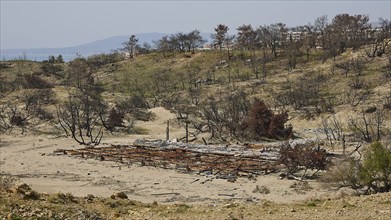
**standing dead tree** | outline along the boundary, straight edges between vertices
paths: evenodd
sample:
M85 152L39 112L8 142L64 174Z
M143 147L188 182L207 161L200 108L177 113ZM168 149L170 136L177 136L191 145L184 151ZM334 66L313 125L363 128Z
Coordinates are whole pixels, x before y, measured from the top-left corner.
M54 95L51 89L34 89L30 90L25 90L24 93L14 99L22 102L18 103L19 102L11 102L5 103L0 105L0 132L3 131L3 132L7 131L12 132L14 127L18 127L22 129L22 134L26 131L26 127L33 122L37 120L50 120L54 117L47 111L43 107L44 104L50 103L54 101Z
M103 136L103 129L100 123L100 113L93 100L92 101L89 97L85 97L81 99L75 98L70 97L64 104L57 108L57 115L59 123L65 132L67 136L69 135L80 144L86 145L95 144L99 144Z
M336 142L340 142L343 148L343 149L345 153L345 137L343 133L343 125L340 119L333 115L333 116L327 119L322 119L321 125L322 129L326 136L334 152L334 150Z
M22 129L22 134L24 134L26 130L26 126L28 125L33 113L32 109L28 107L21 108L19 107L15 104L11 103L8 103L1 106L0 107L0 131L4 131L3 132L7 131L11 133L14 127L18 127Z
M3 132L8 130L9 128L10 130L10 125L7 120L5 113L6 111L6 107L5 105L1 105L0 108L0 132Z
M384 129L383 127L385 120L384 122L385 111L383 110L377 110L374 112L368 113L364 111L362 111L361 115L353 117L354 116L349 116L348 122L349 126L354 133L363 140L368 143L370 143L374 141L380 141L384 133Z
M100 143L103 135L103 127L102 114L107 114L107 107L101 95L103 91L102 85L96 82L93 75L93 68L90 67L86 61L82 59L79 59L71 62L68 72L70 83L76 90L70 94L68 100L62 104L57 106L57 118L60 125L68 136L69 135L80 144L87 145L96 145Z
M372 58L377 56L380 57L384 54L388 53L390 49L389 49L391 41L390 39L391 35L391 22L387 19L379 18L379 22L380 26L379 28L374 28L370 29L366 35L365 39L366 43L365 51L368 57Z

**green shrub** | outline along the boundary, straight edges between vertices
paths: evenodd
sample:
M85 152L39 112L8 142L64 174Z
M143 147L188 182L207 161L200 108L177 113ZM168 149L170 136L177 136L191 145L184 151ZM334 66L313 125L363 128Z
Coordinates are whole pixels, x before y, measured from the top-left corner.
M347 158L343 161L335 166L325 178L325 181L335 183L341 187L350 187L356 190L363 190L367 193L386 192L391 190L391 150L384 146L379 142L373 142L364 153L364 157L363 160L359 160L352 158Z
M360 178L364 186L368 187L368 189L377 192L383 192L390 191L391 187L391 151L385 147L379 142L373 142L369 147L365 153L360 174Z

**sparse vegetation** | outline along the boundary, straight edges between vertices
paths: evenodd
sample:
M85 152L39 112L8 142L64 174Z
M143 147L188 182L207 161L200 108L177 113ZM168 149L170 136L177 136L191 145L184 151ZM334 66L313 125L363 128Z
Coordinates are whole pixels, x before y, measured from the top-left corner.
M339 187L349 187L366 194L391 191L391 153L387 144L390 140L391 78L391 43L390 21L381 19L381 28L375 30L370 27L368 16L341 14L336 16L328 24L326 16L319 17L314 23L289 29L283 22L257 27L245 24L237 28L237 37L226 34L231 27L221 24L215 28L213 49L201 50L201 46L205 43L198 30L166 36L155 42L155 48L148 45L138 45L138 39L133 35L123 46L130 59L126 59L126 54L119 52L97 55L86 58L80 57L68 63L63 62L62 56L50 56L45 62L19 61L0 62L0 134L11 134L20 130L22 134L44 128L53 131L60 131L82 145L98 145L104 137L113 135L154 134L141 125L160 117L151 112L151 108L164 107L177 116L167 121L167 134L170 125L182 128L186 137L175 137L180 141L224 144L228 146L234 144L249 147L279 140L299 139L307 135L315 141L296 145L285 142L277 153L279 168L269 167L274 172L283 170L283 175L300 181L291 184L289 193L305 194L313 188L305 179L321 177ZM79 198L69 194L43 195L25 186L18 188L14 194L3 190L12 190L13 179L0 178L0 191L11 198L0 196L0 218L51 218L55 219L74 218L94 219L107 218L174 218L203 212L189 205L163 206L155 204L143 205L127 200L126 195L103 199L97 197ZM266 201L261 207L251 208L248 215L250 219L258 212L270 215L284 208L269 208L275 205ZM322 203L326 206L334 201L312 200L292 209L290 214L299 212L303 207L311 209ZM205 220L223 216L221 210L240 210L232 203L211 212L219 215L205 216ZM275 191L264 185L257 185L249 190L267 196ZM338 205L343 208L354 210L362 207L342 200ZM44 214L40 217L29 208L38 204ZM55 136L56 132L40 131L36 133ZM255 151L266 153L270 150L266 147ZM234 219L246 218L232 215L223 217ZM23 208L14 204L29 204ZM51 215L45 208L55 210ZM151 214L143 216L138 211ZM250 181L253 174L247 174Z
M9 190L13 187L15 186L17 180L18 179L9 175L0 175L0 188L4 189L5 190Z
M348 187L368 193L388 192L391 188L391 153L390 149L384 146L379 142L374 142L366 149L363 156L363 160L351 157L349 157L338 163L326 177L324 180L335 183L341 187Z
M261 186L257 185L255 189L254 188L253 193L269 194L270 193L270 189L266 186Z
M18 193L6 192L0 189L0 218L5 219L63 219L67 218L80 219L101 219L124 218L136 218L139 216L150 219L172 218L189 219L201 218L226 219L243 219L263 216L275 218L284 218L288 215L295 218L304 218L314 215L321 216L326 219L334 219L340 217L339 210L343 209L343 215L347 218L357 218L361 217L370 218L388 218L388 212L377 212L372 209L374 202L378 210L388 210L389 204L389 194L378 194L368 198L359 197L355 198L321 199L312 199L308 201L292 204L279 204L264 200L261 204L257 203L237 203L213 204L213 207L204 205L191 205L184 203L171 205L154 203L142 203L124 199L118 199L95 197L91 195L84 197L75 197L70 194L64 194L40 195L40 199L32 201L22 199Z
M300 194L304 194L309 191L313 189L309 184L307 181L297 181L290 185L290 186L296 193ZM313 202L308 203L309 206L316 206L316 201L311 201Z

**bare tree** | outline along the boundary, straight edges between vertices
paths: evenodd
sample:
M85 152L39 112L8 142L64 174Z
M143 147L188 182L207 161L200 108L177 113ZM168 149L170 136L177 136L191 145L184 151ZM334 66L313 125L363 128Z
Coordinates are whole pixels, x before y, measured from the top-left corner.
M337 14L333 19L331 23L326 26L325 33L325 43L324 48L326 52L325 56L323 60L324 62L328 57L332 57L334 61L337 56L342 53L345 52L346 48L351 48L354 50L356 50L365 43L366 34L370 28L369 22L369 17L365 15L354 15L352 16L348 14Z
M277 57L279 48L284 46L285 43L287 38L287 33L288 29L284 23L275 23L277 24L273 24L266 26L263 27L264 35L266 37L267 41L268 48L270 48L272 54L276 59Z
M54 97L55 95L51 89L33 89L31 90L25 90L17 99L17 101L5 103L0 105L0 131L7 131L12 132L14 127L18 127L22 129L22 134L26 131L26 127L32 124L38 120L49 121L53 119L53 115L49 112L44 109L43 106L45 104L52 104L54 101Z
M166 58L167 51L168 52L172 50L172 48L171 43L169 37L170 36L163 36L162 38L156 41L154 41L154 44L158 51L162 53L164 58Z
M380 28L371 28L366 35L366 50L365 50L368 57L373 57L377 56L380 57L384 54L388 53L389 51L389 46L391 42L391 22L387 19L379 18Z
M102 95L103 89L102 85L95 80L93 72L95 68L91 68L86 59L76 59L70 63L68 72L69 76L69 85L75 86L75 91L70 93L67 101L57 106L57 119L60 125L63 129L66 135L70 135L74 139L80 144L99 144L103 135L103 120L102 114L107 114L107 107L103 100Z
M267 67L266 67L268 60L269 62L269 57L266 52L268 49L269 36L268 33L267 29L264 27L261 26L256 29L257 37L257 39L256 39L260 48L262 52L262 58L260 59L262 66L262 74L264 79L266 78L267 74Z
M99 144L103 136L103 129L100 123L100 112L95 103L90 97L82 94L78 94L77 96L81 95L81 98L76 97L76 93L75 96L71 97L62 105L57 108L57 115L59 123L67 135L69 135L80 144L87 145L95 144Z
M228 33L227 33L229 29L228 26L224 25L225 24L220 24L215 28L214 29L216 33L215 34L211 34L211 38L213 39L213 44L214 46L219 48L219 50L221 50L227 45L224 45L226 39L228 35Z
M129 53L129 58L131 59L135 57L137 52L136 50L137 46L138 40L135 35L131 35L128 41L127 41L123 43L122 44L124 48L122 49Z
M364 111L361 112L361 115L355 116L350 116L348 120L348 123L352 131L359 137L364 141L369 143L373 141L380 141L385 132L384 131L384 117L385 111L383 110L376 110L376 111L372 113L368 113Z
M23 135L25 131L25 127L27 126L29 120L31 119L32 113L30 110L30 108L25 108L24 111L19 109L18 108L16 105L9 105L10 114L9 116L10 124L13 126L16 126L21 128L22 129L22 133ZM12 126L11 128L12 131Z
M346 61L340 62L335 62L333 66L333 74L337 68L338 69L341 70L342 74L346 75L344 76L347 77L348 77L348 73L353 73L354 75L352 76L356 78L359 77L361 75L366 63L361 59L353 59L353 58L351 59Z
M302 26L297 27L297 30L300 34L301 32L300 37L299 39L302 41L302 46L305 50L307 58L307 61L309 61L310 57L310 53L311 49L317 49L317 39L319 35L315 30L315 29L314 25L313 25L309 23L309 24Z
M303 45L304 33L304 29L301 27L297 27L299 28L294 29L294 31L288 33L288 38L285 48L285 52L287 56L288 60L288 69L291 70L296 68L297 60L297 58L300 54L300 50Z
M320 92L326 81L326 77L324 74L320 74L308 73L303 76L299 79L293 83L289 82L284 85L283 92L275 95L275 101L278 106L284 106L291 105L294 109L307 111L309 113L314 110L318 113L326 111L332 111L332 106L329 106L325 99L323 100Z
M329 31L335 32L335 35L339 37L340 45L340 52L343 52L344 48L349 47L353 48L355 50L364 43L363 39L365 38L365 35L370 26L368 25L369 17L366 15L354 15L352 16L348 14L337 14L333 19Z
M20 133L24 134L26 130L26 127L34 114L32 105L20 107L17 104L9 102L0 106L0 131L4 131L3 132L7 131L12 132L12 131L15 126L21 128L22 132Z
M388 95L387 93L384 97L383 106L385 109L391 109L391 90L389 90Z
M340 142L345 152L345 137L343 131L343 125L340 118L337 118L334 114L333 116L327 119L322 119L321 125L322 129L326 136L326 137L334 151L335 143L336 142Z
M320 40L320 44L322 48L325 48L326 42L325 36L326 28L328 24L328 20L327 15L324 15L317 18L316 19L314 23L314 31L317 35Z
M0 105L0 133L3 132L7 131L7 130L11 129L11 125L8 120L6 114L7 114L6 110L7 112L7 105L3 104L4 105Z
M361 103L367 99L370 94L370 90L368 86L364 86L363 88L359 89L354 88L352 87L348 87L345 89L344 96L346 103L350 104L352 107L356 107L357 106Z
M200 31L198 30L194 30L192 31L186 35L185 45L186 45L188 51L193 51L197 48L199 48L203 46L203 45L206 41L201 35Z
M248 25L243 25L237 28L238 32L237 37L237 41L238 47L239 47L244 50L250 50L254 49L256 41L256 33L255 31L250 24Z
M251 51L250 52L251 55L249 59L244 62L250 66L257 80L259 78L260 68L260 63L258 63L262 60L256 58L256 50L261 47L261 36L263 36L259 29L254 30L251 26L252 25L243 25L238 28L237 46L241 48L242 50L242 59L244 59L244 55L243 50ZM265 64L266 59L262 59L263 63Z
M231 51L232 51L233 45L235 43L233 43L236 37L235 35L231 35L227 34L224 40L224 43L226 48L228 60L231 60L233 55Z

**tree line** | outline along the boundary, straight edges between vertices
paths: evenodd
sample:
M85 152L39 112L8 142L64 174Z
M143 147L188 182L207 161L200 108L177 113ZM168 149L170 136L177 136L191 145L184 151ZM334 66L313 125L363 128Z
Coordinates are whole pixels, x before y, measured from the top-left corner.
M368 15L360 15L338 14L329 23L327 15L316 18L314 22L290 28L284 23L277 23L255 27L250 24L244 24L236 28L237 32L235 36L229 33L230 28L227 25L219 24L214 28L214 32L211 36L212 41L210 44L211 48L228 51L228 58L230 58L229 52L231 49L252 51L253 50L259 50L270 53L276 58L282 54L290 59L291 68L295 68L297 55L303 50L308 54L310 49L314 49L321 48L326 51L324 59L333 58L342 53L349 47L356 51L360 46L367 45L366 52L369 57L377 56L381 56L385 53L391 37L391 21L383 18L379 18L378 26L374 27L370 24ZM203 47L207 40L202 37L199 30L194 30L188 33L178 33L164 36L160 39L153 42L153 46L148 44L140 45L137 44L138 40L133 34L128 41L123 43L125 51L129 53L131 58L138 52L146 52L153 49L163 53L179 51L179 52L194 51L195 49Z

